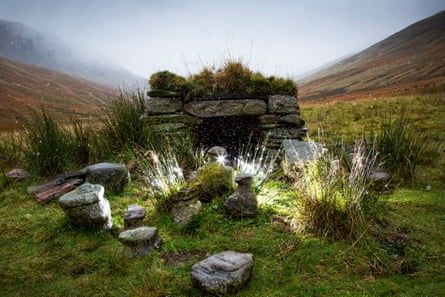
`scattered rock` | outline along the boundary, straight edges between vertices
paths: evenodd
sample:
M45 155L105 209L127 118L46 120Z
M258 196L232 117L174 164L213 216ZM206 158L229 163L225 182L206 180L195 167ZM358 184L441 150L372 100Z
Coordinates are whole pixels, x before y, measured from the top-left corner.
M303 142L303 141L287 139L283 141L282 146L284 150L285 160L288 164L304 164L315 159L318 156L324 152L324 148L320 143L314 142Z
M139 227L142 225L143 220L145 217L145 210L143 207L136 204L132 204L130 205L129 205L125 214L124 221L124 228L127 229Z
M49 188L47 188L35 194L35 197L38 203L44 204L48 203L54 199L60 197L65 194L75 189L80 185L84 183L84 179L70 179L58 185L55 185Z
M297 100L294 96L278 95L274 95L269 97L268 106L268 112L270 113L281 114L285 114L296 113L298 109L298 104Z
M162 241L157 232L157 228L153 227L137 227L139 228L129 230L122 232L119 236L119 240L125 247L127 256L130 257L144 256L149 254L154 248L158 248L162 245Z
M219 146L215 146L211 148L207 151L207 153L208 155L213 162L218 162L222 164L224 164L228 162L227 155L228 157L228 153L227 150L223 147Z
M124 164L112 163L99 163L86 167L86 173L87 181L90 183L103 185L107 190L113 193L118 193L122 192L123 188L128 184L129 180L129 174L127 169Z
M386 172L379 170L374 172L369 176L370 181L374 183L387 183L391 181L392 177L392 175Z
M236 176L235 180L238 185L238 187L235 192L226 199L224 205L226 209L230 216L236 218L251 217L255 217L257 214L258 203L257 202L256 195L252 187L253 180L253 176L248 174L240 174Z
M254 265L253 255L249 253L240 253L232 251L225 251L211 256L204 260L193 265L191 274L194 284L206 293L216 295L224 295L230 293L234 293L241 289L246 282L250 279Z
M5 174L6 178L11 181L22 181L28 178L29 177L29 173L26 171L22 169L17 168L11 170L6 173Z
M198 101L193 101L184 106L184 111L194 116L202 118L230 116L257 115L262 115L267 112L267 108L266 104L263 100L253 99L243 99L239 100L232 100Z
M59 200L59 204L65 213L70 223L76 226L97 228L110 229L112 226L112 222L110 205L108 201L104 196L104 187L100 185L95 185L88 183L86 183L76 189L62 196Z
M189 223L193 216L199 213L202 207L202 205L200 201L196 199L193 200L185 201L178 201L173 207L171 211L171 215L173 219L179 226L184 227Z

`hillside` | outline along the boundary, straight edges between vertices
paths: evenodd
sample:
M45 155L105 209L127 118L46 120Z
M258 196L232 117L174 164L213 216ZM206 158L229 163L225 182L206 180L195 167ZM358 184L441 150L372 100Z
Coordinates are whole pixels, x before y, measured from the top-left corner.
M47 36L29 27L22 24L8 21L0 20L0 56L13 60L40 66L99 83L114 87L127 86L131 86L145 82L142 78L118 66L113 65L101 57L96 57L90 54L81 54L55 38Z
M309 99L344 98L367 94L391 93L435 87L445 84L445 11L420 21L400 31L351 57L344 59L337 63L303 78L298 81L300 98Z
M108 102L113 98L113 91L106 87L93 83L89 81L75 78L68 75L40 67L34 66L12 61L4 58L0 58L0 130L11 128L18 128L22 122L23 116L30 112L32 108L38 108L42 107L48 110L54 111L60 118L66 118L67 113L70 115L75 114L84 115L91 112L91 108Z

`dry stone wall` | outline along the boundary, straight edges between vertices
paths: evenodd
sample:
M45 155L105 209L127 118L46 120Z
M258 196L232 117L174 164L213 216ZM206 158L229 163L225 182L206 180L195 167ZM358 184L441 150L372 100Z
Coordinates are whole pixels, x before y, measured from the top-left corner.
M267 139L266 147L270 149L278 149L285 139L294 139L301 140L306 134L305 122L301 117L297 98L293 96L277 95L273 95L265 98L228 99L196 100L186 102L181 98L156 98L149 97L147 100L147 114L144 120L150 125L152 131L160 133L182 133L188 129L205 129L205 127L201 127L203 120L207 120L213 118L223 118L228 117L241 119L247 117L253 117L257 119L257 124L262 131L264 139ZM252 129L257 127L246 127ZM221 127L222 131L225 127Z

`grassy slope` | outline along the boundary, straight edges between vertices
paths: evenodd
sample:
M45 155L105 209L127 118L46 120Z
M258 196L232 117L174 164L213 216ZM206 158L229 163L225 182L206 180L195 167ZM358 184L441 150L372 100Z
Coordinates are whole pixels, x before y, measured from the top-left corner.
M101 104L105 104L114 98L113 92L110 88L44 68L25 64L13 61L0 57L0 130L11 128L19 128L15 123L17 118L22 119L24 114L29 113L32 109L43 107L54 112L61 118L65 118L69 115L76 114L84 115L90 113L92 108L96 107Z
M365 94L371 94L375 96L377 91L384 94L402 92L408 89L421 91L422 89L445 84L445 66L444 62L445 52L445 10L435 15L420 21L351 57L345 59L327 68L299 80L299 94L302 99L313 99L334 98L338 96L343 99L346 95L350 97L356 97Z
M394 260L378 242L370 242L367 247L352 247L346 242L331 243L309 235L290 234L279 223L271 221L269 214L288 201L289 192L285 185L278 182L270 183L260 199L263 203L260 217L256 220L231 221L224 216L219 202L206 206L201 219L201 225L194 234L185 234L175 226L169 218L155 213L136 185L122 195L110 197L115 224L121 224L126 205L136 202L144 203L149 213L145 223L158 227L165 242L162 250L146 258L127 260L122 256L122 247L113 233L77 231L66 224L62 212L54 202L47 206L41 206L24 194L24 186L10 186L0 194L0 287L4 296L201 296L192 286L189 273L191 266L206 254L228 249L251 252L256 256L253 278L237 296L441 296L445 294L445 255L443 245L445 225L445 204L444 155L432 168L421 168L418 182L397 190L394 194L384 197L391 228L402 227L408 229L412 240L406 252L406 258L417 262L417 272L402 274L393 272L390 265ZM362 101L350 105L343 103L319 106L303 106L302 110L312 130L319 125L325 127L325 132L336 132L351 137L378 119L385 108L395 113L403 106L410 106L414 109L410 115L420 129L429 128L433 141L443 142L445 107L443 97L430 96L423 98L397 98L386 101ZM191 258L171 264L164 263L164 259L178 257L181 252L190 252ZM425 190L426 185L432 186L430 191ZM270 197L276 201L271 206Z

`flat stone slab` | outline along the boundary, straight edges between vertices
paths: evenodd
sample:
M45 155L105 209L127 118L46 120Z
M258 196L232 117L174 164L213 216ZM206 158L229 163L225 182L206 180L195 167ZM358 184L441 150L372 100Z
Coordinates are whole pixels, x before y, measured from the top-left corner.
M60 197L66 193L67 193L75 189L80 185L84 183L84 179L69 179L71 180L67 180L60 184L54 185L50 187L44 189L37 193L35 193L35 197L38 203L44 204L48 203L54 199Z
M193 265L191 273L194 284L206 293L216 295L223 295L236 292L241 289L246 282L250 279L254 265L253 255L249 253L241 253L233 251L225 251L211 256Z
M86 183L76 189L62 196L59 200L59 204L67 217L69 222L73 225L81 227L109 229L112 227L111 209L108 200L104 198L104 187L100 185L95 185Z
M268 111L269 113L278 114L288 114L297 112L298 108L298 102L296 98L297 97L292 96L280 95L273 95L269 97L268 104Z
M149 254L154 248L158 248L161 246L162 242L155 227L146 227L144 226L122 232L119 236L119 240L126 248L126 253L128 257L144 256Z
M146 104L147 112L149 114L157 115L155 114L168 114L180 112L182 108L182 102L180 98L150 98L146 100Z
M194 116L202 118L206 118L228 116L258 115L262 115L267 112L267 108L266 104L263 100L255 99L242 99L238 100L229 100L207 101L193 101L189 103L184 106L184 111Z
M307 142L296 140L287 139L283 141L282 146L284 150L285 158L287 164L306 163L315 159L324 152L324 148L323 148L322 144L315 142Z

